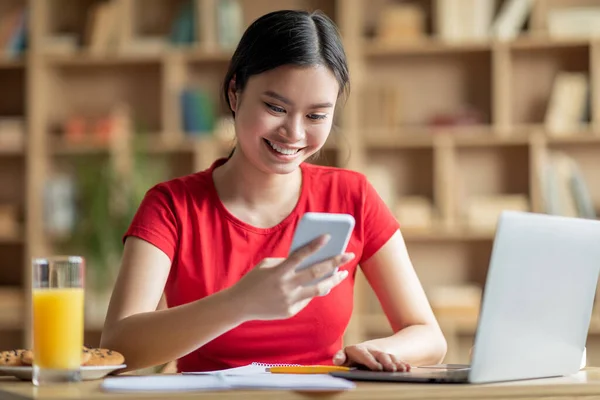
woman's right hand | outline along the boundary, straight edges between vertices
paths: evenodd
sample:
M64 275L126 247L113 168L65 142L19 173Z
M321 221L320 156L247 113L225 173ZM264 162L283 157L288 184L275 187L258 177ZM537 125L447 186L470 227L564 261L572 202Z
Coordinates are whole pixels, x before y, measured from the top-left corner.
M346 253L313 265L298 272L294 270L303 260L316 252L329 240L329 236L322 236L312 241L290 254L288 258L268 258L263 260L255 267L238 281L230 290L237 303L241 305L246 320L265 320L282 319L294 316L305 307L315 297L325 295L347 277L348 271L337 271L331 276L322 280L318 279L335 272L337 268L353 259L355 254Z

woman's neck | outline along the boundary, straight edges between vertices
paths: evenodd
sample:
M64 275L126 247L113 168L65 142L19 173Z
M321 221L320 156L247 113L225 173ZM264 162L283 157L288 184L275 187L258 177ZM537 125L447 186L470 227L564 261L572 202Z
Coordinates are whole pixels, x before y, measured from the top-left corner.
M220 197L225 204L242 205L250 211L265 209L281 210L281 208L292 210L299 198L302 181L302 174L299 168L291 174L282 175L266 173L256 168L238 149L227 162L214 171L213 178Z

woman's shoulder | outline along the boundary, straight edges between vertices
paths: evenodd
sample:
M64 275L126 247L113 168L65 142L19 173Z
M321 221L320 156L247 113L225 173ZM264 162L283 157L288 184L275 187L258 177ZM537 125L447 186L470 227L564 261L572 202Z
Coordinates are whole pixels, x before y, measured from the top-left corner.
M355 186L360 187L365 184L367 177L361 172L343 167L331 166L327 166L309 163L305 163L303 167L313 180L313 184L343 184L350 187Z
M194 198L204 198L203 194L209 195L209 192L212 178L209 169L197 172L188 174L160 181L148 189L146 196L159 196L167 198L170 202L177 203L186 200L192 193Z

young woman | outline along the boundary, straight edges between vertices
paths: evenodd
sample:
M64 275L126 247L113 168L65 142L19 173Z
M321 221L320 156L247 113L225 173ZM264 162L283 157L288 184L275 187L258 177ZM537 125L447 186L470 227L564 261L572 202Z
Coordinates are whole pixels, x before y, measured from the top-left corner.
M237 145L229 158L216 160L209 169L159 184L149 190L125 236L123 260L105 323L101 345L123 353L131 370L178 360L178 371L217 370L256 362L273 363L359 365L375 370L407 370L411 366L441 362L447 346L410 261L397 221L362 174L346 169L316 166L304 161L319 152L330 133L336 105L348 87L349 75L345 55L336 26L323 14L298 11L277 11L259 18L244 32L224 80L224 96L234 117ZM296 223L307 211L353 214L357 222L346 253L296 274L294 267L325 243L322 237L287 257ZM392 336L344 347L342 338L352 313L355 275L359 264L376 293L395 332ZM304 285L340 267L338 273L316 285ZM168 309L156 310L164 291Z

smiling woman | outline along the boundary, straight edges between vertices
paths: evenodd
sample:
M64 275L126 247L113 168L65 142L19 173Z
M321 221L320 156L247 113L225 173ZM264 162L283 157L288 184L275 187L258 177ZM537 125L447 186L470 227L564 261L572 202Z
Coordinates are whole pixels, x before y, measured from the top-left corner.
M444 356L447 346L409 259L399 225L364 175L354 171L313 165L304 161L321 149L329 136L337 103L348 88L349 77L345 54L335 24L323 14L299 11L278 11L263 16L248 27L235 51L223 84L223 94L234 118L237 146L229 158L215 160L209 169L159 184L148 191L124 237L124 255L102 335L102 346L119 351L125 356L130 370L178 360L178 371L206 371L239 366L255 362L273 363L362 365L375 370L404 370L413 365L438 363ZM326 238L320 238L288 255L296 225L304 213L313 211L352 214L356 222L346 253L297 272L294 268L325 244ZM396 333L389 337L344 347L342 339L352 313L355 276L359 265L374 289ZM166 295L168 309L156 310L163 291Z

